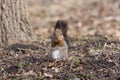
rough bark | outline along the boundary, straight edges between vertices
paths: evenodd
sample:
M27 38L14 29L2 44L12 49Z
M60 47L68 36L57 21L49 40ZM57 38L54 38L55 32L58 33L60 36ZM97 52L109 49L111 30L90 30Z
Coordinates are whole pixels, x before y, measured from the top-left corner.
M32 35L31 27L28 21L27 16L28 18L27 11L28 13L27 8L27 0L0 0L0 46L5 46L23 42L27 42L33 40L34 38L33 33Z

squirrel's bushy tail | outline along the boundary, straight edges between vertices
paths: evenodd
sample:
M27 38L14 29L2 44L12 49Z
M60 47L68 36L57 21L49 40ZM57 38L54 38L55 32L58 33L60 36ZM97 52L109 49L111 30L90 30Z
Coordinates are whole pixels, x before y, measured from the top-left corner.
M62 30L62 33L65 34L66 34L68 29L68 25L66 21L60 20L58 20L55 25L54 28L54 30L58 29Z

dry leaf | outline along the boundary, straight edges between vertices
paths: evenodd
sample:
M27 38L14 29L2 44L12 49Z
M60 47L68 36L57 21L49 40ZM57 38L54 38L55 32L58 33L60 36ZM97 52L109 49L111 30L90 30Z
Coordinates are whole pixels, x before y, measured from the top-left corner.
M45 77L53 78L53 75L49 73L43 73Z

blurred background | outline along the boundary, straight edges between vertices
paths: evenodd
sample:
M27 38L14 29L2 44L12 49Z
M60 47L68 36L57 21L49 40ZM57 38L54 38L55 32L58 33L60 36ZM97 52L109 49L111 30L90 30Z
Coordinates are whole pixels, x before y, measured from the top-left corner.
M29 20L32 26L35 33L38 37L38 39L41 35L45 34L43 35L49 36L51 32L52 34L53 28L53 27L58 19L60 19L68 21L69 27L69 33L68 31L69 36L80 35L78 36L84 35L91 34L89 35L99 34L107 36L111 36L120 39L120 0L30 0L28 1L29 15Z

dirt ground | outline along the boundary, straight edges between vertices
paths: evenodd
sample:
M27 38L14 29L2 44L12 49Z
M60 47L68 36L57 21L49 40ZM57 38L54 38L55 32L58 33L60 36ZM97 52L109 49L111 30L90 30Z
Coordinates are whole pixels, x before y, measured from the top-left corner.
M5 48L0 48L0 80L120 80L120 31L120 1L118 0L80 0L74 1L76 0L47 0L49 1L43 0L30 0L28 5L29 11L29 18L30 22L33 27L33 32L37 35L38 39L38 41L33 41L32 43L28 44L15 44ZM69 56L70 60L66 61L54 61L50 56L50 37L53 30L53 27L55 23L58 19L62 19L68 21L69 27L69 31L68 33L70 45L69 50Z

